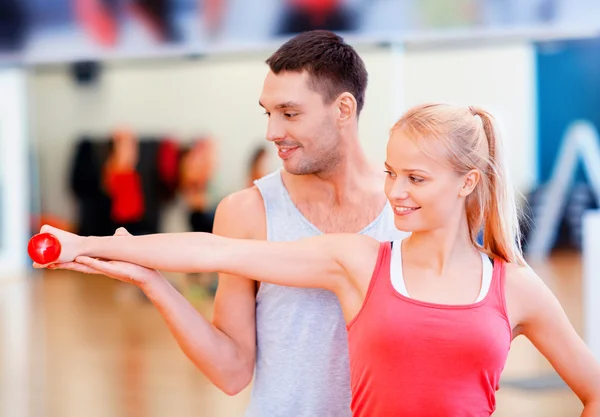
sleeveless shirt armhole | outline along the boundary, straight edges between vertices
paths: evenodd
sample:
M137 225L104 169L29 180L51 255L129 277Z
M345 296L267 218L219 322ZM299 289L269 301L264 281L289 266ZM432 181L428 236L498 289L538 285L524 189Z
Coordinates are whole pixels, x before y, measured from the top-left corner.
M512 331L510 320L509 318L505 292L506 272L506 263L502 259L496 258L494 262L494 275L496 275L494 278L496 290L499 292L499 298L501 305L502 312L509 328L511 335Z
M268 200L264 194L262 188L257 184L259 180L255 180L254 183L258 190L262 200L265 211L265 223L266 229L265 234L267 242L268 241L270 241L272 237L271 231L272 227L270 223L271 216L269 216L270 209L269 205Z
M265 225L266 229L265 233L266 239L264 240L268 241L272 240L272 235L271 233L272 227L270 223L271 221L271 216L269 216L269 211L270 207L269 206L268 199L264 193L263 189L261 187L260 183L260 179L253 182L257 189L263 202L265 213ZM259 292L263 287L259 281L254 281L255 298Z
M380 242L379 249L377 259L369 284L367 292L364 299L361 307L353 319L347 324L346 329L350 331L350 328L356 321L359 317L366 306L369 300L371 294L380 275L381 268L383 267L383 261L384 261L386 252L391 249L391 242Z

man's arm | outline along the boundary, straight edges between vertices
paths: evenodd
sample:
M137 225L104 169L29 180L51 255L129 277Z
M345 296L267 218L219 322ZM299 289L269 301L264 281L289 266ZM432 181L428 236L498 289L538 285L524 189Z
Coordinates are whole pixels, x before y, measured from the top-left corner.
M221 274L215 299L213 319L211 324L203 317L173 288L165 288L166 281L157 287L150 286L147 293L165 319L182 350L213 383L228 395L235 395L244 389L251 381L253 376L256 350L255 293L255 281L231 275ZM222 236L236 238L266 238L266 223L262 198L257 189L251 188L233 194L225 198L217 207L212 233Z
M140 287L160 313L183 352L216 386L229 395L235 395L248 385L252 378L255 358L255 288L254 281L229 275L221 275L215 302L213 324L208 321L157 271L127 262L86 258L84 263L72 262L57 264L57 268L68 269L85 273L99 273ZM213 229L215 234L235 238L262 238L266 236L265 216L261 197L256 189L247 189L234 194L224 199L218 206ZM126 238L130 235L123 229L119 229L115 235Z
M196 311L194 307L165 280L147 287L146 293L164 318L182 350L213 383L228 395L234 395L240 392L251 382L254 370L256 348L255 297L255 281L230 275L220 275L215 301L212 324ZM246 189L226 197L217 207L213 229L214 234L235 238L253 238L266 236L265 215L261 196L257 189Z
M251 382L254 372L256 353L256 298L257 282L243 277L225 274L219 274L219 283L215 297L213 321L214 326L220 329L227 335L237 335L232 341L237 348L238 372L235 378L230 378L231 383L227 392L231 394L235 394L243 389ZM228 196L218 207L213 228L213 233L221 236L258 239L266 240L266 216L262 198L257 188L253 187ZM244 228L246 232L240 233Z

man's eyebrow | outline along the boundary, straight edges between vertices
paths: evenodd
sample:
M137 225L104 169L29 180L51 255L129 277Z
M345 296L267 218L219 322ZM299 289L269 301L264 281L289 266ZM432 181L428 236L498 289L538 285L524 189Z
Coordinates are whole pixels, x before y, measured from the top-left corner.
M301 106L297 103L292 101L288 101L279 104L275 106L275 109L290 108L296 108ZM258 103L260 107L266 108L264 104L259 100Z
M295 102L291 101L287 101L287 102L282 103L275 106L276 109L286 108L290 108L299 107L299 104Z

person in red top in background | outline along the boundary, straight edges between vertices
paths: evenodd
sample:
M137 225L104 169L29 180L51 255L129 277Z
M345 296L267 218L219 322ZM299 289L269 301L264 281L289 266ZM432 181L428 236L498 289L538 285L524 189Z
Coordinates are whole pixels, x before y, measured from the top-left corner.
M496 408L495 395L512 340L520 334L531 340L583 402L583 417L600 416L600 365L573 328L553 293L526 263L520 249L516 206L501 155L501 141L495 133L492 117L483 109L434 104L412 108L393 126L387 148L385 192L394 209L396 228L413 233L402 241L382 243L360 234L324 234L295 241L281 242L235 239L204 233L182 233L139 236L82 237L50 227L40 229L57 235L64 249L57 264L48 267L111 275L151 290L154 275L144 273L135 265L124 279L122 260L154 269L177 271L218 271L280 285L329 289L340 301L348 329L353 415L357 417L390 416L490 416ZM477 244L478 231L483 230L483 246Z
M143 216L145 211L141 177L136 169L139 156L139 146L138 141L132 131L126 128L119 128L113 135L113 149L103 168L104 187L111 199L111 217L116 224L124 224L139 221Z

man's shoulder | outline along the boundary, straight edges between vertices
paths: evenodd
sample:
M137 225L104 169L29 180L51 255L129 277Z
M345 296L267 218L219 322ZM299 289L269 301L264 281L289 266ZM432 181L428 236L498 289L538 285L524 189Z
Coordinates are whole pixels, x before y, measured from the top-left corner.
M234 192L221 200L217 207L215 215L215 234L222 234L218 231L237 229L236 237L241 237L256 238L265 234L265 211L263 199L256 185L248 188Z
M217 206L226 209L234 209L238 210L247 209L259 209L263 207L263 201L261 193L255 185L247 188L234 192L223 198Z

